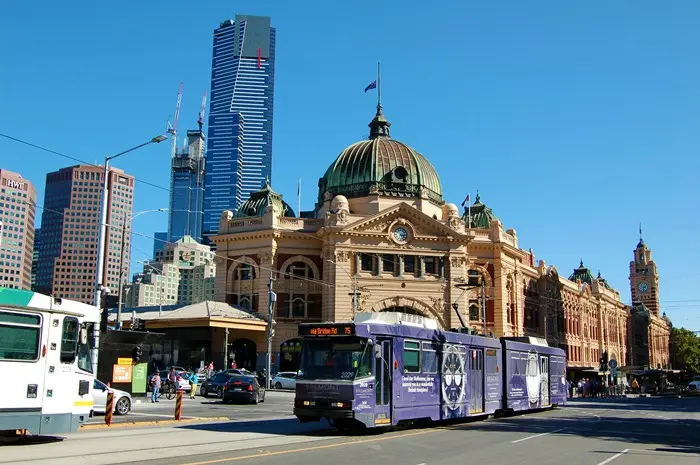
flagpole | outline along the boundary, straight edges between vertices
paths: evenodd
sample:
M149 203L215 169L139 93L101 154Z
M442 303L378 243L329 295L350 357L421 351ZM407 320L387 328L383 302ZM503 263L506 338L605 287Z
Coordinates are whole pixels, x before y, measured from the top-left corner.
M467 205L468 203L468 228L471 228L471 203L470 194L469 192L467 197L468 199Z
M297 213L297 218L300 218L301 200L301 195L300 191L301 185L301 176L298 181L298 191L297 195L298 199L297 206L298 206Z
M381 90L380 71L380 63L378 60L377 67L377 79L378 99L378 106L382 105L381 104Z

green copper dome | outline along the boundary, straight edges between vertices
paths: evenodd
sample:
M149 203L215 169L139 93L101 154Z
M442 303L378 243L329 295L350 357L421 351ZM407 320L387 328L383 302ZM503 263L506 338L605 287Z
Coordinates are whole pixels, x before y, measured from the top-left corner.
M383 115L382 107L378 104L376 116L369 125L370 129L370 139L352 144L341 153L319 181L319 202L323 202L327 192L332 197L342 194L348 198L364 197L373 194L386 196L415 198L424 196L437 204L443 204L441 183L436 171L427 159L407 145L390 138L389 131L390 124Z
M295 215L292 209L287 203L283 201L282 196L274 191L271 187L267 179L265 185L260 191L251 193L249 199L242 203L233 216L238 218L245 217L259 217L263 216L267 208L271 206L276 206L282 216L294 217Z
M581 260L579 268L574 269L574 272L569 276L569 280L574 282L578 280L585 283L592 284L594 278L592 274L588 268L584 266L583 261Z
M480 195L478 191L477 192L475 202L470 208L465 209L465 212L462 218L469 228L476 228L487 229L491 227L491 221L499 219L493 214L492 210L481 202ZM469 219L471 215L471 222Z

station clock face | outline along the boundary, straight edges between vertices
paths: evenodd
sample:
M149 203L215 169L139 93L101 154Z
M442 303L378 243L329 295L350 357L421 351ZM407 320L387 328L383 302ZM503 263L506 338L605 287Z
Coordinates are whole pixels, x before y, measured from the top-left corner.
M405 242L408 238L408 232L405 228L401 227L397 227L399 228L394 229L393 234L394 239L399 242Z
M645 282L640 282L638 286L639 291L642 292L647 292L649 288L648 284Z

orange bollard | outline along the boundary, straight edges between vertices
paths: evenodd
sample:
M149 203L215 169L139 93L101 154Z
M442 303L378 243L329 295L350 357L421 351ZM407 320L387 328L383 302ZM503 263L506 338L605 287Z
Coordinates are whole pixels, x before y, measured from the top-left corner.
M183 391L178 389L177 393L175 409L175 420L179 421L181 419L182 413Z
M114 394L111 390L107 393L107 397L105 411L105 422L107 426L111 426L114 408Z

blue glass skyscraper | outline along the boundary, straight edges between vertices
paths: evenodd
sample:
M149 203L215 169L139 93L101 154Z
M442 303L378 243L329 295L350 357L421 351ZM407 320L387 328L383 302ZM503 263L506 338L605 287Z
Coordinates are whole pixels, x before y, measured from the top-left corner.
M203 229L204 240L217 232L222 211L236 209L251 193L259 190L267 178L271 178L275 47L275 29L271 27L269 17L236 15L235 20L224 21L214 32L210 102L207 143Z
M171 162L171 186L169 212L169 220L167 241L172 243L177 241L187 234L200 243L202 240L202 226L204 195L204 177L205 169L204 146L204 136L201 126L202 121L200 117L200 130L187 130L187 146L180 151L177 151ZM160 244L161 249L164 244Z

